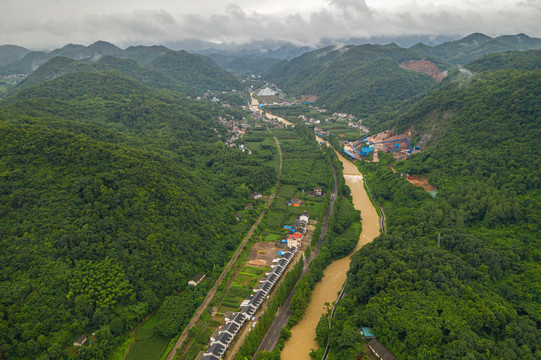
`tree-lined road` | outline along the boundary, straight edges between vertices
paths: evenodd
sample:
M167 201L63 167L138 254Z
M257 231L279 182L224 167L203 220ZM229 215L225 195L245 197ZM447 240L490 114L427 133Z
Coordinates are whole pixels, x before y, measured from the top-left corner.
M303 270L296 284L278 311L274 320L261 342L253 357L255 359L260 351L272 351L276 345L279 339L281 329L285 327L291 314L290 307L291 301L296 289L297 284L308 271L311 261L317 257L321 249L323 240L328 230L328 219L332 214L335 201L337 197L338 185L338 180L336 170L333 164L334 180L334 184L329 205L326 212L323 223L320 236L315 249L305 263Z
M218 287L239 256L248 241L264 216L267 211L263 210L258 218L247 234L238 248L207 295L187 326L186 327L166 358L166 360L172 360L176 354L177 351L186 339L190 330L195 324L208 306L215 295ZM280 144L276 136L273 136L277 146L280 158L280 168L277 181L275 185L274 189L265 206L265 209L269 208L277 192L282 174L283 162L283 158Z

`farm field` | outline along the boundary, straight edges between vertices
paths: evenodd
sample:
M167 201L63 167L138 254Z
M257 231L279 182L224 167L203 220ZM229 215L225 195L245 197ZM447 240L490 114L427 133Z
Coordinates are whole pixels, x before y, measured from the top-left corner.
M135 341L126 357L126 360L159 360L162 356L169 345L170 339L160 336L155 329L155 327L158 321L158 316L152 316L137 329L135 335Z
M252 289L257 285L262 276L269 268L267 267L256 267L248 265L245 265L240 271L233 281L233 282L222 301L218 309L219 312L224 313L230 311L238 311L241 303L246 297L252 293Z

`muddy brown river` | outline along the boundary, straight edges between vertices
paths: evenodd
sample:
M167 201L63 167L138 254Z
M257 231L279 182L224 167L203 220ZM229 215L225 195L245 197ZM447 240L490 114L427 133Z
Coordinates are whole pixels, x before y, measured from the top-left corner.
M316 285L306 312L302 320L291 329L292 334L281 353L281 359L286 360L310 360L309 354L312 349L316 349L318 346L315 340L316 334L315 330L321 316L325 311L325 302L332 304L336 299L346 279L347 272L349 268L351 255L380 234L380 222L376 210L372 204L363 186L363 176L354 164L349 161L337 152L338 156L344 167L344 177L347 185L351 191L354 207L361 212L362 230L359 240L353 252L346 257L331 263L324 271L324 278ZM324 141L316 136L317 142Z

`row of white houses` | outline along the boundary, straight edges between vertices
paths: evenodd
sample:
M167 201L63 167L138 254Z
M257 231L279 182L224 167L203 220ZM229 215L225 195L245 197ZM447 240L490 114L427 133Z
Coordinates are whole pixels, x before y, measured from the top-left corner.
M266 278L260 282L260 286L254 290L254 294L248 302L243 302L240 312L234 313L230 317L225 319L226 323L216 337L210 339L211 343L201 360L220 360L231 343L246 321L253 318L256 312L264 301L283 273L292 260L297 251L297 247L293 247L281 252L282 257L273 260L272 270L266 274Z

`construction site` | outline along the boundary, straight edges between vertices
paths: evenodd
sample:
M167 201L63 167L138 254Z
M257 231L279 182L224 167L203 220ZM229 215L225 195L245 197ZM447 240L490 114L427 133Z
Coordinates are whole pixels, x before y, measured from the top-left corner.
M393 135L391 130L372 135L367 135L353 142L348 143L344 147L344 152L351 157L365 160L368 155L373 154L372 159L373 162L379 162L378 152L391 153L396 160L401 161L406 159L412 154L420 151L420 147L412 147L410 142L413 133L409 130L399 135Z

